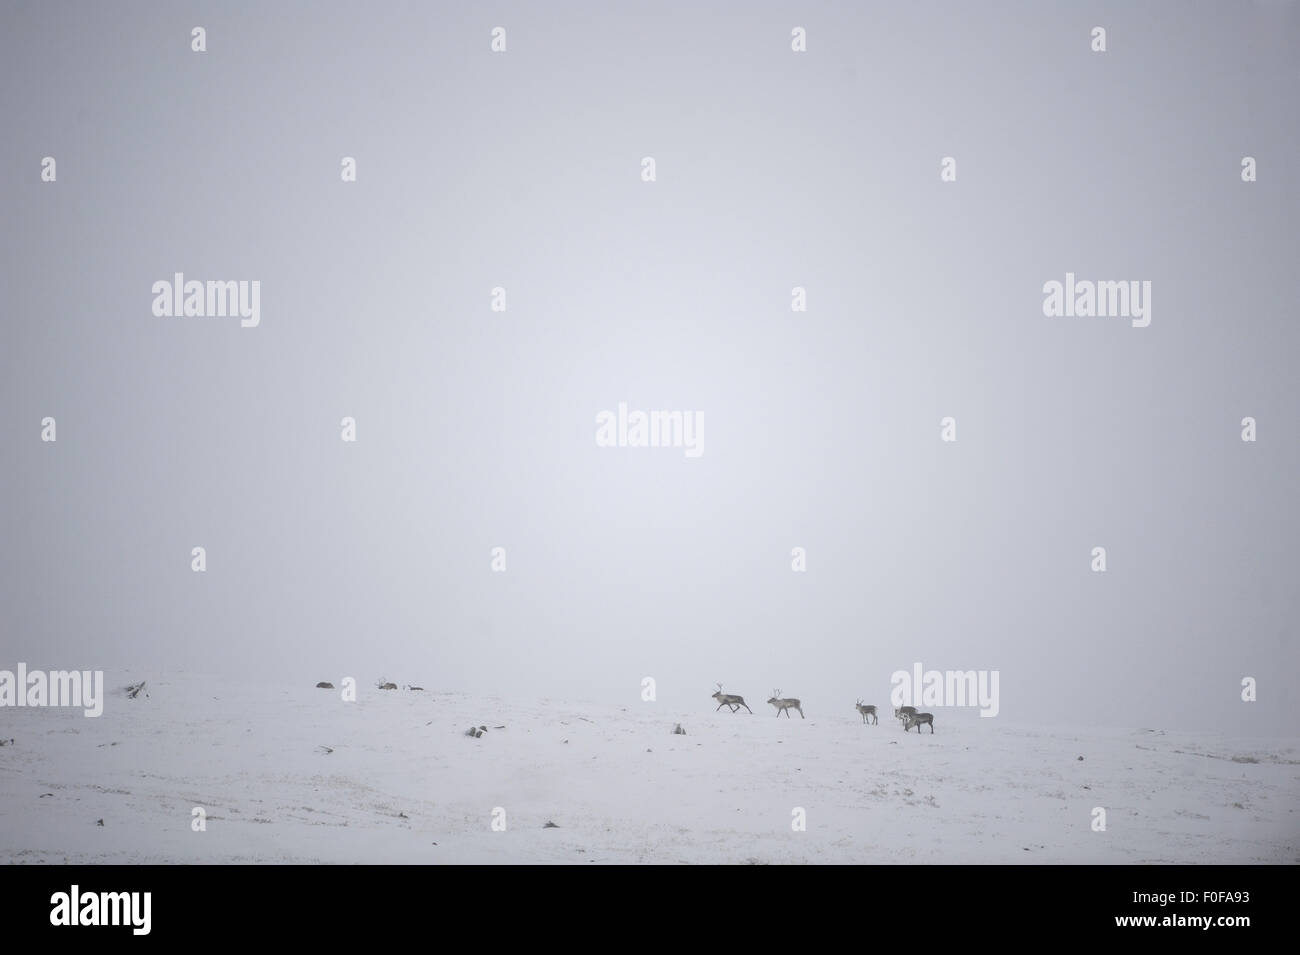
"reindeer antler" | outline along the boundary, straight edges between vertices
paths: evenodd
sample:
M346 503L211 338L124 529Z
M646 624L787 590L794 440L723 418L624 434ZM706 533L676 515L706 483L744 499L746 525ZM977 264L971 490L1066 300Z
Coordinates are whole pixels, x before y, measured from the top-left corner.
M721 682L716 683L716 685L719 693L720 692L721 692L723 685Z

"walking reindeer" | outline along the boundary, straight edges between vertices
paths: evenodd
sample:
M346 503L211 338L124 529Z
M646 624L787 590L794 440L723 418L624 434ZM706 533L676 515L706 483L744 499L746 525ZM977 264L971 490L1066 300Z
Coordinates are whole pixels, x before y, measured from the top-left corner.
M711 695L714 699L719 701L718 707L714 711L720 710L724 705L729 706L732 713L737 712L742 705L752 716L752 712L745 702L743 697L738 695L724 694L722 691L722 683L717 683L717 692Z
M903 723L905 732L915 727L920 735L922 726L929 726L932 736L934 732L934 717L932 713L920 712L913 706L894 707L894 716ZM752 715L752 711L741 695L723 693L723 684L719 682L712 696L718 703L715 712L726 706L735 714L742 707ZM800 713L801 718L806 718L799 699L781 697L781 689L775 689L767 703L775 707L777 718L783 713L790 719L789 710L794 709ZM879 725L878 706L864 703L859 698L855 704L855 709L860 715L864 724Z
M800 712L801 718L805 718L801 706L801 700L794 698L780 698L781 691L777 689L773 691L773 696L767 702L776 707L776 716L779 717L783 711L789 719L789 710L794 709Z

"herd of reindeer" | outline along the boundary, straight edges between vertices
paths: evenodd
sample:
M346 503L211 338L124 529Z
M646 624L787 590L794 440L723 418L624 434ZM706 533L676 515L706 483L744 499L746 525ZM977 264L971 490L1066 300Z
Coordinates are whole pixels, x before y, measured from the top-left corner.
M934 731L933 713L919 712L912 706L895 707L894 714L904 725L905 732L916 726L919 735L921 725L929 725L932 735ZM800 700L796 698L782 698L780 689L776 689L766 703L775 706L778 719L783 711L789 720L789 710L794 709L805 719ZM726 694L722 692L722 684L718 683L716 692L712 695L714 699L719 701L715 712L727 705L734 714L743 706L752 716L752 712L741 695ZM861 716L864 724L869 722L878 725L877 706L865 704L859 699L856 704L856 709Z

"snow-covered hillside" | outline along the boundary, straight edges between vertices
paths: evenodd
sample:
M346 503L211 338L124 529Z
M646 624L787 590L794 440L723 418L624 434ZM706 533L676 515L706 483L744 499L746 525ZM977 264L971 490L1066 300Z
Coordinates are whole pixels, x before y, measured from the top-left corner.
M110 694L100 719L61 709L0 708L0 862L675 863L1191 862L1202 863L1300 863L1300 741L1198 738L1159 731L1020 726L940 709L936 735L908 733L885 713L878 726L863 725L849 701L833 714L805 704L808 720L778 718L751 699L756 714L717 712L706 695L694 712L667 711L653 703L612 707L547 700L504 700L361 685L356 703L313 686L315 677L281 688L172 675L148 684L148 698ZM1106 809L1106 831L1093 831L1094 806ZM206 812L206 832L192 830L195 806ZM800 808L806 816L806 832L792 829ZM464 735L470 725L488 727L479 739Z

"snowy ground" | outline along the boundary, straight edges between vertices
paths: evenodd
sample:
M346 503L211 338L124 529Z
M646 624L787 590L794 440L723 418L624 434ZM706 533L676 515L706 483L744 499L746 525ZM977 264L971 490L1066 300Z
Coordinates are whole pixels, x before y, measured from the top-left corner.
M941 708L934 737L907 732L886 714L878 726L863 725L851 706L788 721L751 698L756 715L716 713L706 695L696 712L669 712L656 704L593 706L362 687L355 704L311 685L276 688L171 676L148 685L149 697L130 701L113 690L99 719L60 709L0 708L0 862L665 863L1056 863L1300 863L1300 739L1233 741L1142 729L1030 728ZM207 831L191 831L192 809L206 809ZM1092 831L1092 809L1106 808L1106 832ZM792 831L795 807L806 810L807 831ZM490 828L496 807L505 809L506 832ZM479 723L489 728L478 740L463 733ZM670 734L680 720L688 735Z

